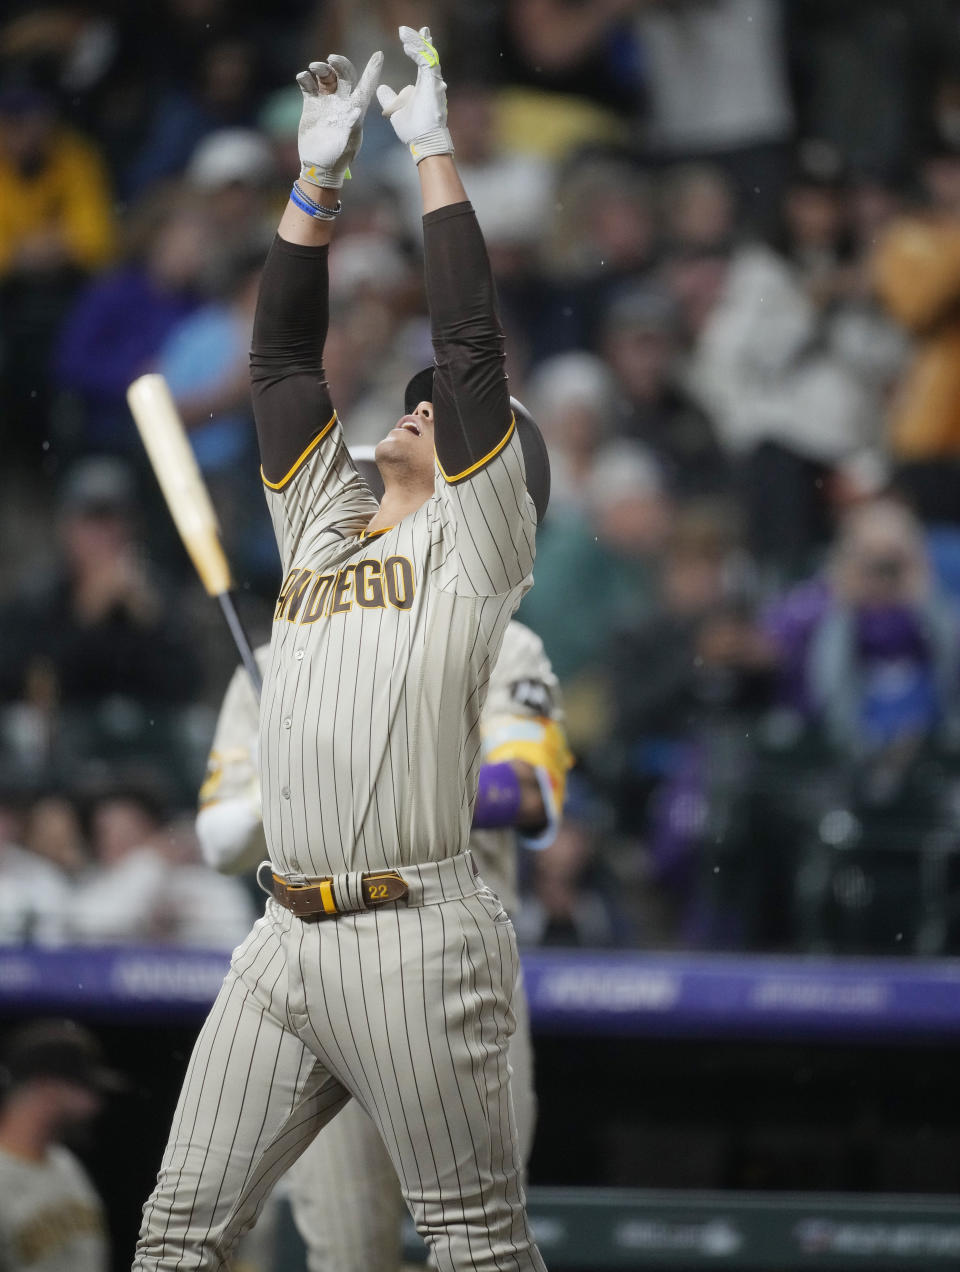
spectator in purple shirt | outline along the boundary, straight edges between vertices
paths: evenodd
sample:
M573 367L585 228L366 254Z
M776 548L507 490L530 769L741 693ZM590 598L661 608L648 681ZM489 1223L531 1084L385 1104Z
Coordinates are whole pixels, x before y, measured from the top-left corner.
M73 393L81 404L84 449L117 452L139 447L125 400L126 387L136 376L150 369L171 330L197 306L196 287L207 250L206 220L198 207L180 198L170 196L144 204L130 227L126 262L118 268L95 279L80 296L62 329L55 369L61 387Z
M790 591L767 615L767 629L778 651L780 696L783 702L823 727L829 740L855 757L868 757L894 747L911 750L950 727L956 721L960 678L960 621L951 603L940 593L931 572L921 528L907 508L892 499L881 498L855 508L842 525L826 571Z

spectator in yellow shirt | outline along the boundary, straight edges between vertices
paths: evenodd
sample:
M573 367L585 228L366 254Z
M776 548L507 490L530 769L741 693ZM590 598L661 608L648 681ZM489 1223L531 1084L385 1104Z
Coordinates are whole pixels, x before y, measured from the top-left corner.
M4 420L16 421L16 427L0 429L8 473L37 472L45 439L51 436L50 350L63 317L84 275L103 266L114 252L114 227L110 191L104 166L95 147L63 125L55 98L35 79L0 82L0 310L4 318L0 334L0 399L4 404Z
M72 267L86 271L101 267L111 256L114 243L114 226L107 174L95 148L61 124L53 98L32 87L13 86L0 90L0 280L14 274L44 274Z

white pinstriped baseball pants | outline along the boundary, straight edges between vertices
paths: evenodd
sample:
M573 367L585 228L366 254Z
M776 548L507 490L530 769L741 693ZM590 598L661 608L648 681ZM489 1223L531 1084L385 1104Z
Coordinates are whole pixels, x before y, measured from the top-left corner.
M211 1272L227 1268L238 1237L251 1226L273 1184L353 1095L376 1123L410 1210L440 1272L541 1272L545 1267L528 1230L507 1055L514 1019L510 1004L519 965L513 928L497 898L474 877L466 855L401 873L411 881L411 903L319 922L301 922L273 901L239 950L194 1048L155 1189L145 1207L134 1272Z
M398 1272L401 1260L401 1225L404 1203L398 1178L374 1123L358 1102L352 1100L313 1142L289 1172L286 1183L296 1225L306 1245L308 1272ZM536 1104L533 1086L533 1060L527 1004L521 974L515 989L513 1004L516 1028L509 1045L511 1084L522 1163L526 1166L533 1143Z

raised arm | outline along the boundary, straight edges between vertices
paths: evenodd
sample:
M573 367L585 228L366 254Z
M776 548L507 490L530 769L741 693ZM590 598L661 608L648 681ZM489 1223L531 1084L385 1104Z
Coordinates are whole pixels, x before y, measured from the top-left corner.
M332 427L335 417L323 367L323 352L328 326L328 252L344 177L362 141L362 121L381 70L382 54L373 55L360 80L348 59L332 55L327 62L315 62L297 77L304 99L299 135L301 173L292 190L264 268L254 325L251 359L251 383L264 480L271 489L280 489L312 446Z
M435 442L439 464L447 480L457 480L500 448L511 428L511 414L505 366L504 339L496 304L495 290L483 237L471 205L463 201L439 201L460 184L449 155L425 159L420 165L425 210L424 221L425 276L435 357L434 394Z
M327 244L304 244L283 237L281 232L274 241L264 267L254 325L250 363L252 393L264 481L276 489L325 428L331 427L334 413L323 366L323 352L328 326Z
M436 366L433 389L436 451L440 467L449 481L467 475L502 445L511 429L511 415L504 363L504 340L496 303L495 289L483 237L455 165L452 140L446 126L446 88L428 27L418 32L404 26L399 30L405 51L418 67L416 83L396 94L384 85L377 93L385 114L417 163L422 195L426 290L430 313Z

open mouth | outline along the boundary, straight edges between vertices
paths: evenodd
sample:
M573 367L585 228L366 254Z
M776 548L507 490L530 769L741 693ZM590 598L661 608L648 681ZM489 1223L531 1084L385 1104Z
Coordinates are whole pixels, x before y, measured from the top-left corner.
M421 429L414 421L408 420L403 420L397 427L402 430L410 432L417 437L421 437Z

